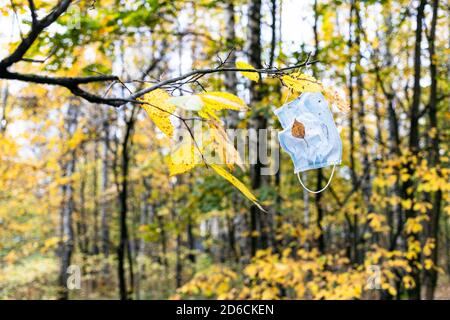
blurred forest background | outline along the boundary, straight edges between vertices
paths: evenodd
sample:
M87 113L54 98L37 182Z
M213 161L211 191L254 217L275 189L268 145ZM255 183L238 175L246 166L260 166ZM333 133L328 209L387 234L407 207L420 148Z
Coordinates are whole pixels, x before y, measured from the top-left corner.
M48 1L0 0L0 165L0 299L216 299L450 299L450 225L448 149L449 133L449 3L437 0L301 0L211 0L187 1L139 0ZM232 171L254 193L267 212L262 212L233 186L204 165L178 176L170 176L165 159L170 142L136 103L116 108L97 97L120 97L195 69L215 68L223 62L233 68L236 60L247 61L256 68L280 68L304 62L310 53L313 63L302 70L335 87L348 99L350 112L333 111L343 142L343 160L328 191L314 195L304 192L294 175L292 162L286 153L281 152L280 171L272 176L261 176L261 163ZM278 79L268 77L254 83L237 72L213 73L168 93L175 95L212 91L226 91L240 96L250 106L246 112L223 111L219 114L226 128L281 128L272 111L284 103L288 91ZM310 187L319 188L325 184L331 169L309 171L302 176ZM69 264L81 269L81 289L68 290ZM90 82L69 77L100 77ZM175 130L182 124L174 119ZM122 80L107 77L112 73Z

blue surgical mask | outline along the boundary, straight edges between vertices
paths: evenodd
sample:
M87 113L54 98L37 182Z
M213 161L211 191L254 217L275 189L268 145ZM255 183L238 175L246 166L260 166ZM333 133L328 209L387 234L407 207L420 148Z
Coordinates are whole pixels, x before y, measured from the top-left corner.
M324 96L320 93L307 92L302 94L300 97L282 106L275 111L284 130L279 133L279 141L281 146L290 156L294 164L294 173L340 164L342 157L342 144L339 133L335 124L330 110Z

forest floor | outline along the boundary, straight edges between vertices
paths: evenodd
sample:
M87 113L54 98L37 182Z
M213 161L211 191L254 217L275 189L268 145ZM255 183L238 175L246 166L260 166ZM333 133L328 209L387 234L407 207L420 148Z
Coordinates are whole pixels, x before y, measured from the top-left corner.
M57 294L56 276L58 269L58 263L57 259L40 256L36 256L21 262L17 262L0 269L0 300L7 299L55 299ZM89 274L87 281L82 282L82 288L74 293L71 298L76 300L81 299L118 299L114 291L116 284L114 272L108 276L99 276L99 272ZM164 273L153 265L146 268L146 275L141 280L140 292L139 299L165 299L170 296L170 289L173 279L162 279L156 275ZM446 275L441 275L435 295L435 300L450 300L450 278ZM114 270L114 265L110 263L110 270Z

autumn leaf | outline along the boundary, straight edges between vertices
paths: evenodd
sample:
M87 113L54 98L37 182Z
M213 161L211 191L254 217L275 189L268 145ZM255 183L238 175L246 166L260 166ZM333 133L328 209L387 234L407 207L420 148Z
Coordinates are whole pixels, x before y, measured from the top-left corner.
M311 76L297 72L288 74L282 76L281 79L284 85L293 90L299 92L319 92L323 90L322 84L318 80Z
M199 96L195 95L190 95L192 96L187 96L171 97L168 101L168 102L173 104L176 106L185 110L192 111L196 111L200 110L203 106L204 104L202 100Z
M169 137L172 137L174 128L170 120L170 116L176 109L175 105L169 102L170 96L167 92L161 89L157 89L144 95L139 101L145 102L141 105L144 109L148 115L158 128L165 134Z
M219 122L220 122L220 118L209 108L206 107L201 110L198 111L198 115L202 118L207 119L213 119Z
M350 110L350 106L347 101L343 98L341 96L335 89L331 88L323 88L322 92L327 100L330 104L334 104L339 110L343 112L347 112Z
M195 167L198 163L197 158L197 153L194 143L192 139L185 139L186 141L179 144L176 148L167 158L167 163L169 170L170 176L181 174L189 171Z
M209 166L219 175L221 176L228 181L240 191L242 192L242 194L255 204L261 211L268 212L258 203L257 199L249 189L239 180L230 173L221 167L215 164L210 164Z
M218 111L226 109L238 111L247 109L248 108L242 99L230 93L226 92L209 92L198 95L201 99L203 103L203 108L197 112L199 116L205 119L213 119L220 122L220 119L216 113Z
M305 134L305 126L300 122L296 120L294 120L294 123L291 129L292 136L296 137L297 138L304 138Z
M248 72L242 71L241 74L245 77L253 81L258 82L260 78L260 77L259 73L255 72ZM241 61L237 61L236 63L236 67L240 69L248 69L255 70L255 68L249 64L245 62Z
M244 162L239 153L236 149L233 144L230 140L224 128L219 124L214 122L210 124L211 128L210 133L212 140L212 146L218 154L223 164L227 164L231 170L235 164L239 166L242 170L245 170L244 165L243 167Z
M236 95L226 92L208 92L199 95L204 104L204 108L207 108L211 110L217 111L225 109L240 111L241 110L245 110L248 108L244 101Z

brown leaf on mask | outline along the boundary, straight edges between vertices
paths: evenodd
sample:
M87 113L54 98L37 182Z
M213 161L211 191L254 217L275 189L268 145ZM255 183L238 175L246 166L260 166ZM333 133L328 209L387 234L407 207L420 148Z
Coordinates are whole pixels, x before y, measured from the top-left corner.
M303 139L305 135L305 129L304 124L296 120L294 120L294 123L291 130L292 136L293 136L297 138L301 138Z

